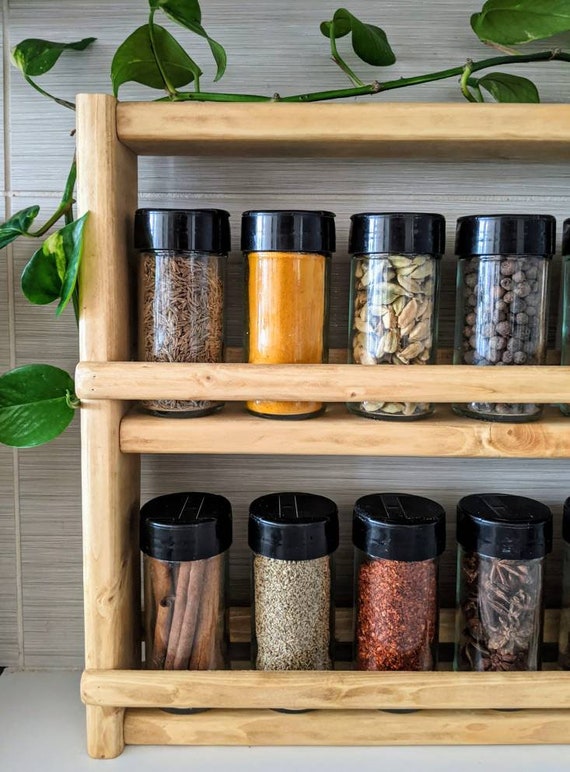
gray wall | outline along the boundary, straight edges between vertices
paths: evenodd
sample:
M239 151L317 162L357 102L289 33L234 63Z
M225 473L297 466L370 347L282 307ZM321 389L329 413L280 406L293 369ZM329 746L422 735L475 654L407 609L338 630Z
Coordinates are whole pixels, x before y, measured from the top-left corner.
M568 215L568 176L560 165L463 164L387 161L286 160L145 159L141 164L140 205L219 206L231 210L236 234L242 209L293 206L337 211L340 249L336 259L333 311L333 345L343 345L347 302L346 238L348 216L355 211L400 208L444 212L449 218L451 233L456 216L478 210L551 212L561 219ZM82 614L78 422L66 434L48 447L16 453L0 447L0 664L29 668L81 667L82 661ZM527 492L556 507L569 492L567 461L430 460L377 458L181 457L145 458L143 497L194 486L227 494L235 504L237 537L233 563L235 601L246 601L247 567L243 528L248 500L268 490L299 488L329 494L341 505L345 545L348 539L350 505L358 495L382 488L424 492L444 502L452 518L455 501L462 493L487 489ZM269 0L203 0L206 29L227 46L230 70L219 89L283 94L344 86L344 76L327 58L327 44L318 31L318 23L329 16L336 4L322 0L277 2ZM145 21L146 1L101 0L95 6L86 0L2 0L3 50L26 37L75 40L91 34L100 39L88 54L62 59L55 73L42 78L44 87L70 99L78 91L110 91L107 75L114 48L134 28ZM7 214L38 201L47 217L57 204L73 149L73 114L43 100L27 87L4 55L3 125L4 153L0 163L4 190L0 206ZM481 0L395 0L383 2L351 0L348 8L385 28L401 61L390 69L390 78L422 73L490 54L469 31L469 16L481 6ZM19 275L34 247L22 242L4 252L0 264L0 369L35 361L48 361L72 371L77 357L77 335L71 313L56 322L52 308L30 307L19 291ZM562 64L523 68L538 81L544 101L566 101L570 95L570 70ZM393 100L461 101L456 82L450 81L390 93ZM441 337L448 346L452 331L453 261L446 259ZM231 342L240 339L239 254L233 253ZM350 552L346 545L339 557L339 595L346 603L349 594ZM453 552L451 546L445 557L444 602L452 604ZM558 550L550 565L549 603L558 602ZM206 48L181 31L180 37L212 72ZM122 98L144 97L145 89L127 86ZM379 75L363 65L365 79Z

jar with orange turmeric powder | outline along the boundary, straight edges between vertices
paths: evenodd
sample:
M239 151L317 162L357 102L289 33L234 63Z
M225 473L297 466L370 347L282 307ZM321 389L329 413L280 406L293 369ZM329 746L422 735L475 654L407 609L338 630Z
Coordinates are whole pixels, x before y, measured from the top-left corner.
M326 362L328 357L327 335L328 331L329 281L331 255L335 248L335 233L334 214L329 211L248 211L243 214L241 242L245 257L246 295L246 354L248 362L258 364L312 364ZM255 400L247 402L247 409L253 414L267 418L302 419L319 415L326 408L321 402Z

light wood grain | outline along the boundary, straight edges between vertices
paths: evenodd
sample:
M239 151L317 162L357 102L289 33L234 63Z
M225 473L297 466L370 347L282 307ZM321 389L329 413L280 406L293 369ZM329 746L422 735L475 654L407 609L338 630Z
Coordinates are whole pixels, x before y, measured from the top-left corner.
M296 365L263 365L232 363L204 364L132 362L96 362L82 361L76 369L76 390L80 399L188 399L245 400L260 399L322 401L328 402L373 400L386 401L465 402L522 402L545 403L570 402L570 367L543 366L485 367L442 365L421 367L389 365L374 367L326 364Z
M434 415L421 421L399 422L371 420L351 414L344 405L330 405L323 416L304 422L268 421L248 414L243 405L227 405L221 413L194 420L158 418L137 413L128 414L121 423L120 438L122 451L127 453L270 454L277 448L280 455L429 457L512 458L570 458L570 420L556 408L548 408L540 421L526 424L507 424L479 421L455 415L448 406L439 405Z
M187 707L236 709L279 708L294 710L309 709L436 709L440 710L489 709L570 709L570 672L492 672L488 673L420 672L286 671L184 671L88 670L83 673L81 692L85 704L103 706L181 708Z
M490 711L423 711L405 715L373 711L317 711L296 715L287 715L267 710L213 710L190 716L168 714L159 710L132 709L125 712L125 740L127 744L263 746L270 745L342 746L407 745L456 745L566 743L570 734L570 710L532 710L509 713Z
M139 457L122 455L119 446L119 425L126 406L120 402L95 402L86 400L81 409L82 439L83 533L85 616L85 659L88 667L136 667L140 660L139 567L138 538ZM131 349L127 256L137 193L136 158L117 141L115 126L115 100L105 96L84 96L79 99L77 120L78 200L80 213L89 211L80 279L80 357L102 361L129 356ZM122 751L122 712L89 710L87 729L89 753L99 758L115 757Z
M508 158L533 160L566 159L570 157L570 105L464 104L425 103L405 104L390 103L372 104L231 104L169 103L151 104L134 102L120 105L118 111L118 131L120 139L136 153L149 155L249 155L362 156L416 158Z

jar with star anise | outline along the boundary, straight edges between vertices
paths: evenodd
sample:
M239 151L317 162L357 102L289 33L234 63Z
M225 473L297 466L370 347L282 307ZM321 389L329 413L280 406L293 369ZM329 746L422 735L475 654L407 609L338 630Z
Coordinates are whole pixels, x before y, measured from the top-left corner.
M458 570L458 603L456 632L455 669L475 671L524 671L540 669L543 628L543 599L545 558L552 548L552 513L547 506L535 500L519 496L502 494L476 494L461 499L457 508L457 539L459 543Z

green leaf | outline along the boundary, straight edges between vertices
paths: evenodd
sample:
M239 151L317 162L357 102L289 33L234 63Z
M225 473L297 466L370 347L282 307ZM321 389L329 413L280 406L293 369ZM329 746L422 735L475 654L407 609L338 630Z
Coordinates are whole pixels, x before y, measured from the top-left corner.
M61 369L45 364L35 364L17 368L0 376L0 443L19 448L38 446L52 440L65 430L73 418L74 410L69 404L70 398L74 400L74 382L70 375Z
M227 56L224 47L209 36L206 32L201 24L201 10L198 0L158 0L158 5L169 17L182 26L188 29L207 40L216 63L217 69L215 81L220 80L226 70L227 62Z
M117 97L120 86L127 82L133 81L157 89L163 89L165 85L154 55L150 40L149 25L147 24L134 31L119 47L114 56L111 67L111 76L114 94ZM201 70L169 32L161 26L154 24L154 37L158 55L172 86L177 89L190 83L201 74Z
M478 80L478 86L488 92L497 102L524 103L540 103L540 97L537 88L533 82L528 79L522 77L500 72L490 73Z
M40 207L35 205L18 212L0 226L0 249L2 249L12 242L18 237L27 233L30 227L40 211Z
M97 39L90 37L77 42L67 43L62 43L38 39L26 39L15 46L12 50L12 58L15 65L27 76L38 76L50 71L65 50L83 51Z
M44 305L59 299L56 315L60 315L70 301L77 282L78 273L83 250L85 221L88 215L87 213L79 219L66 225L61 229L47 238L40 249L36 251L24 269L21 281L23 294L33 304Z
M330 30L332 25L335 39L347 35L349 29L352 33L352 47L357 56L366 63L375 66L387 66L395 63L396 58L391 48L384 31L379 27L362 22L345 9L339 9L335 12L332 22L322 22L321 27L321 32L330 38Z
M483 42L489 42L501 45L516 45L546 38L570 30L570 0L488 0L480 12L471 16L471 28Z

